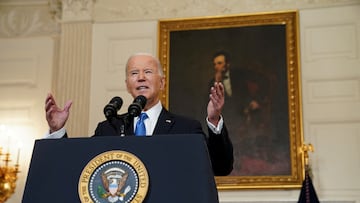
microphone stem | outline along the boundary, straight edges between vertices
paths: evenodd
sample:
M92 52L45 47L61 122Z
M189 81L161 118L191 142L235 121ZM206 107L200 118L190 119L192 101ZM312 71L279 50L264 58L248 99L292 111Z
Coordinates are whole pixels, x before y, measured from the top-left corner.
M123 123L120 127L120 136L123 137L125 136L125 126Z
M115 120L116 122L116 118L114 117L110 117L109 120L110 125L113 127L117 135L123 136L122 135L121 130L120 130L118 126L117 127Z

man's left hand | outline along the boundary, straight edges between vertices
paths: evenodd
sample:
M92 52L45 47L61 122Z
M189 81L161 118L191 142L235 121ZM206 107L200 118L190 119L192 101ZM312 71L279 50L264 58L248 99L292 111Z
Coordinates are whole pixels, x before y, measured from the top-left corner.
M207 113L209 121L210 122L214 125L217 126L218 122L219 122L222 110L223 107L225 102L224 93L224 87L222 83L220 82L215 82L213 87L211 87L210 94L210 100L207 107Z

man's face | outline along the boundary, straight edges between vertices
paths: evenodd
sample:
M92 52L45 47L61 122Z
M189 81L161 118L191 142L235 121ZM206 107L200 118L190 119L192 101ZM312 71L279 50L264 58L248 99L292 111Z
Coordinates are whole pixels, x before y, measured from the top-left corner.
M213 61L215 71L218 72L226 72L228 70L229 66L230 65L225 62L225 57L224 55L220 55L216 57L215 57Z
M164 89L165 79L164 77L160 75L157 64L151 56L143 55L138 55L132 57L128 63L126 74L126 80L127 90L134 98L140 95L144 95L147 99L147 103L145 109L146 110L156 104L159 100L160 92Z

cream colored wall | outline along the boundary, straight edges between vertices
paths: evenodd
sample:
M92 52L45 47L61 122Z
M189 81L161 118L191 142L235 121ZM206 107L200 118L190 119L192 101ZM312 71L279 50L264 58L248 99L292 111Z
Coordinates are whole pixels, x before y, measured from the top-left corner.
M312 156L312 167L315 177L315 185L322 200L338 200L343 199L360 201L360 177L358 173L360 169L360 48L360 5L356 6L301 10L300 16L302 72L304 115L304 138L306 142L311 142L314 146L316 151Z
M53 53L54 43L52 37L41 37L29 39L24 38L18 39L0 39L0 125L5 126L6 130L0 130L0 146L3 147L4 153L10 147L11 158L13 161L8 165L13 166L16 160L18 147L21 147L19 159L20 167L20 171L17 182L16 192L8 202L21 202L22 195L24 188L31 156L35 139L42 138L47 130L44 115L44 101L46 94L50 91L53 57ZM1 157L0 166L3 166L3 157Z
M91 79L90 100L90 109L89 134L92 134L98 122L105 119L103 112L104 105L108 103L113 96L120 96L123 100L123 106L119 112L119 113L123 113L127 111L127 107L132 103L133 99L127 92L125 85L125 66L127 57L136 52L147 52L156 55L157 37L157 21L138 21L136 22L109 23L96 23L93 27L93 50Z
M108 0L93 1L85 0L87 7L79 14L76 0L64 2L67 9L62 27L52 21L46 10L46 1L37 1L28 7L18 6L30 2L17 0L15 6L11 6L11 0L3 0L0 4L0 71L0 123L7 124L20 132L15 136L25 142L21 160L21 171L16 192L8 202L13 203L21 202L31 152L34 139L41 138L46 128L43 109L43 101L47 92L53 90L59 94L61 104L67 99L76 99L79 105L89 106L89 120L84 119L86 128L75 126L73 132L93 132L97 121L102 120L102 107L114 95L126 95L126 88L122 85L124 79L122 74L126 57L132 52L145 51L156 54L157 46L157 20L165 18L226 15L293 9L300 9L300 38L305 142L311 142L315 147L315 153L310 154L314 173L314 183L321 201L341 201L345 200L360 203L360 177L357 173L360 169L360 110L359 106L360 50L360 4L359 0L297 1L278 0L268 1L218 1L184 0L151 1L129 0L124 1ZM300 190L244 190L219 192L220 200L227 203L260 201L265 202L277 201L296 202ZM74 42L77 47L82 47L81 43L75 40L79 33L88 34L92 32L91 46L83 46L88 52L91 48L91 57L80 50L69 55L62 44ZM92 31L72 29L74 22L81 25L93 22ZM79 63L83 71L91 71L91 75L71 71L76 68ZM84 109L80 107L72 108L73 114L80 116ZM89 94L83 98L76 94L84 88ZM125 97L125 106L131 102L131 97ZM71 83L63 83L69 76ZM59 28L63 29L63 33L59 33ZM84 82L79 85L78 80ZM66 73L61 76L60 72Z

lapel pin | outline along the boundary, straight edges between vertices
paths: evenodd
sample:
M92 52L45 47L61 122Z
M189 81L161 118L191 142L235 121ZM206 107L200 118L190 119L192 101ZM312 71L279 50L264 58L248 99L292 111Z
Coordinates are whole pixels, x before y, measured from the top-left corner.
M167 123L171 123L171 120L166 120Z

